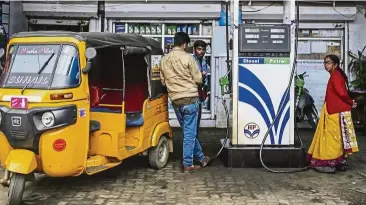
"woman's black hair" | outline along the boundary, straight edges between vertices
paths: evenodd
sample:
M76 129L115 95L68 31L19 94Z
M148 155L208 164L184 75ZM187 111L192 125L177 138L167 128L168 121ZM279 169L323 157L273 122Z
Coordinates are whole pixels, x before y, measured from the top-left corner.
M333 54L330 54L328 55L324 58L324 62L328 57L334 64L337 64L337 68L336 68L342 75L346 83L346 86L349 91L348 78L346 74L343 69L340 68L340 61L339 57Z

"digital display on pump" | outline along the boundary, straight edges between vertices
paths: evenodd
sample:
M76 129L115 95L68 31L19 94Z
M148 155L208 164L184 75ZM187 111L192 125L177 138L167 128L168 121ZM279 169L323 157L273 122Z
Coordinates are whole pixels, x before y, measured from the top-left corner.
M239 28L239 52L290 52L291 48L290 25L278 24L242 24Z

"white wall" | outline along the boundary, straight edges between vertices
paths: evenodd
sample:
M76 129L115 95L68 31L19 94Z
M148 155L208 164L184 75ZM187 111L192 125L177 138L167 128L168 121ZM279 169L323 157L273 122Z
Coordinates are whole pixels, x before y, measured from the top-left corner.
M350 51L357 54L358 50L362 50L366 45L366 36L365 38L366 30L366 19L363 13L365 13L366 11L365 9L359 9L363 12L357 14L355 21L349 23L349 33L348 37L349 45L349 51ZM350 81L352 81L353 80L355 76L351 74L348 74ZM351 61L350 57L348 61ZM366 52L363 53L366 54Z
M26 31L27 29L27 22L25 16L23 12L23 8L22 3L21 1L10 1L10 19L9 32L10 36L17 32Z
M358 13L356 17L355 21L349 23L349 50L353 52L357 52L357 50L359 50L363 49L364 46L366 46L366 19L363 14L359 13ZM365 9L363 9L362 12L365 13Z

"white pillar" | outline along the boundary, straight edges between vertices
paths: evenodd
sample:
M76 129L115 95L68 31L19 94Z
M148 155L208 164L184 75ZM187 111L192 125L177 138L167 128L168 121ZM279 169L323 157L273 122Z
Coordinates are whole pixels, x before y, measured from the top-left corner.
M114 20L110 19L108 21L108 32L112 33L115 32L113 27L114 25L113 21Z
M290 60L289 77L293 68L295 53L295 47L296 21L296 4L295 0L286 0L288 1L284 1L283 12L283 23L291 26L290 30L291 32L290 36L291 40L291 47ZM289 122L290 124L290 144L294 144L294 134L295 126L293 118L294 120L294 81L292 81L292 83L290 91L290 118ZM296 74L296 69L295 72Z
M90 18L89 25L89 32L94 32L99 31L99 26L98 19L92 18L91 20Z
M290 24L292 19L293 21L295 18L296 11L295 0L287 0L283 2L283 23L286 24Z
M104 22L104 31L101 32L109 32L110 27L109 26L109 20L108 22L107 18L102 19Z
M238 72L238 39L239 13L239 0L231 0L231 4L230 8L232 12L231 13L230 22L232 33L233 46L232 55L232 88L233 117L232 134L232 144L237 144L238 140L238 132L237 128L238 122Z

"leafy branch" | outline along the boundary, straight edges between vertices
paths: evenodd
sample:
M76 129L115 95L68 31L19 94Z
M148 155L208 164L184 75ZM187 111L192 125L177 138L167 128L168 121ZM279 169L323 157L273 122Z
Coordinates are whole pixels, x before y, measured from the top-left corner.
M350 82L353 88L357 90L366 90L366 56L362 53L365 51L366 47L366 45L362 50L358 50L357 54L353 53L350 51L349 50L349 55L351 58L351 60L348 67L349 67L349 70L355 75L355 79L354 80Z

